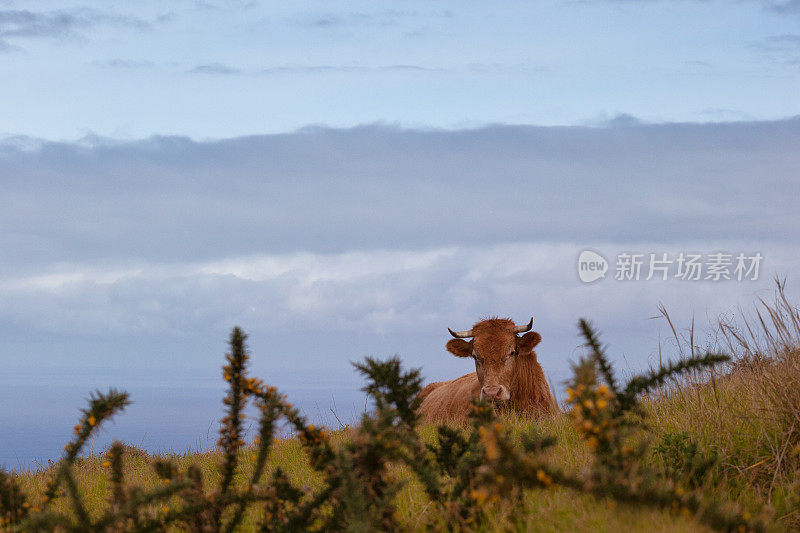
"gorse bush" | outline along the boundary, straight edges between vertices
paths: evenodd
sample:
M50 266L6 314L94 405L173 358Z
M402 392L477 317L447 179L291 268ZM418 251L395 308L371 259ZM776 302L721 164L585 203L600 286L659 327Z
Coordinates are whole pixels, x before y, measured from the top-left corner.
M663 435L660 441L653 449L654 454L664 467L664 475L675 480L683 480L689 487L696 488L702 485L706 478L718 461L717 453L706 453L701 450L697 442L691 438L687 432L674 433L668 432Z
M556 487L605 498L623 505L648 506L690 516L720 531L762 531L768 528L763 516L753 517L733 503L703 495L700 457L689 441L676 437L651 447L642 396L671 378L726 362L728 356L710 353L686 358L620 383L592 327L582 320L580 326L589 354L576 363L568 391L571 420L592 456L586 471L572 472L554 462L548 453L557 439L533 429L517 435L497 417L490 405L476 401L471 406L471 427L439 426L433 444L420 438L415 398L423 381L418 370L404 370L397 358L381 361L369 358L355 366L366 378L365 390L375 407L364 415L343 444L334 447L329 432L311 424L274 388L248 375L246 336L238 327L232 331L223 376L228 385L218 444L222 454L217 482L211 485L197 466L182 467L168 458L152 463L160 483L146 489L127 482L123 466L127 457L124 445L113 443L103 464L108 479L105 509L89 511L75 475L76 461L93 432L128 404L127 394L113 390L94 393L40 500L34 501L25 494L12 476L0 471L0 513L5 528L14 531L154 531L173 530L231 532L246 527L267 531L364 531L405 529L396 507L398 494L408 482L418 483L435 512L425 514L421 528L445 531L519 529L527 512L524 496L532 491L549 491ZM282 422L289 424L319 482L312 487L297 484L278 466L269 470L268 459ZM243 421L247 402L255 404L259 417L254 445L245 449ZM247 471L242 465L243 453L253 451ZM411 478L397 475L401 468L411 472ZM654 454L664 459L660 467L652 461ZM56 499L65 499L70 505L52 505Z

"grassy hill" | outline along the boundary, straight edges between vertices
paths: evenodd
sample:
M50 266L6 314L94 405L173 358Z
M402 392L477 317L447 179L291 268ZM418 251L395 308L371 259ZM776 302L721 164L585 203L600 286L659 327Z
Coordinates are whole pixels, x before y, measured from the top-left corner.
M719 325L719 340L732 358L725 365L715 364L695 346L691 333L675 335L682 353L671 373L667 366L619 385L590 327L587 332L587 356L576 366L564 414L540 421L509 414L497 419L477 405L474 426L449 431L418 424L410 407L420 377L395 365L370 361L361 366L378 408L357 427L327 431L309 426L275 390L246 375L245 337L234 332L225 373L230 386L219 451L159 457L120 444L102 456L79 457L80 441L124 403L123 396L99 395L87 409L62 462L47 469L0 478L0 506L9 529L120 530L221 530L236 523L239 530L299 530L309 528L367 531L372 529L512 531L609 531L800 530L800 316L786 300L780 283L774 303L761 302L752 318ZM241 408L248 397L260 407L260 441L244 442L241 438ZM275 421L281 415L294 427L293 436L277 437Z
M567 531L702 531L709 530L692 519L664 510L618 505L613 500L575 493L569 489L556 489L527 494L526 503L530 517L526 521L529 530L560 532ZM590 454L565 415L553 420L540 422L520 420L509 420L515 431L527 431L534 425L559 437L559 442L550 453L553 460L578 470L588 467ZM321 487L321 477L310 467L298 439L285 438L274 446L268 467L281 466L298 486ZM76 466L76 479L85 492L87 507L99 516L111 487L109 479L109 468L102 465L106 458L102 456L81 459ZM397 499L397 507L401 523L413 530L422 530L430 515L436 513L418 482L411 482L399 492ZM152 466L156 458L134 448L129 450L125 473L128 482L144 487L155 487L162 483ZM221 479L219 466L224 455L220 451L205 453L191 453L171 457L179 468L185 469L194 464L199 465L209 485L213 486ZM20 485L35 501L42 496L47 482L54 473L52 469L30 473L17 478ZM254 447L250 446L241 451L242 467L236 481L243 484L252 471ZM331 434L331 439L336 446L348 440L349 430L339 430ZM424 427L419 430L426 441L433 443L435 439L435 428ZM404 467L392 470L400 478L412 478L408 468ZM254 529L255 521L249 517L242 522L242 531ZM67 512L71 506L66 498L53 505Z

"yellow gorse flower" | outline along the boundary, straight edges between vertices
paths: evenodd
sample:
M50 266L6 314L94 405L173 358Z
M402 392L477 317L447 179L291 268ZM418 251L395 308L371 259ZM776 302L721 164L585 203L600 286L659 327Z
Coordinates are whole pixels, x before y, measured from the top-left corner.
M487 491L484 489L476 489L471 491L470 495L473 500L479 505L481 505L487 501L488 495Z
M489 441L491 442L486 443L486 455L487 459L492 460L496 460L499 456L499 451L497 446L494 441Z
M541 469L540 468L537 472L536 476L538 481L540 481L543 485L548 486L552 483L552 478L545 472Z

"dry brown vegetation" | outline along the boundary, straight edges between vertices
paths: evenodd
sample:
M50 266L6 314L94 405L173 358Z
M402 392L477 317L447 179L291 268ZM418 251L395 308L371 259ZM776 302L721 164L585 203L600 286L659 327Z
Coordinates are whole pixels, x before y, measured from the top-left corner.
M710 485L736 500L772 508L777 524L792 530L800 529L800 315L785 295L785 281L777 280L773 300L758 299L752 311L741 310L737 315L720 320L717 326L715 343L732 355L732 362L724 371L694 376L684 382L675 383L656 394L647 402L651 424L657 433L688 436L704 454L716 456L716 463L710 471ZM691 330L685 335L675 334L677 344L686 355L698 350ZM667 321L670 316L662 310Z

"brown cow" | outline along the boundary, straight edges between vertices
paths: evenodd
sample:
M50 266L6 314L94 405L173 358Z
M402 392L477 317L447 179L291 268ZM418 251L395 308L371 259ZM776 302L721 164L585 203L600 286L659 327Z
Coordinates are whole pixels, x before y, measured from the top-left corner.
M472 397L479 397L492 402L497 410L511 409L537 416L555 412L558 408L533 349L541 340L540 334L532 331L533 319L525 326L516 326L511 319L492 318L476 323L470 331L454 332L448 328L454 338L447 342L446 349L457 357L471 357L475 359L476 371L451 381L430 383L417 395L421 403L418 411L423 418L433 422L451 422L460 423L466 420Z

